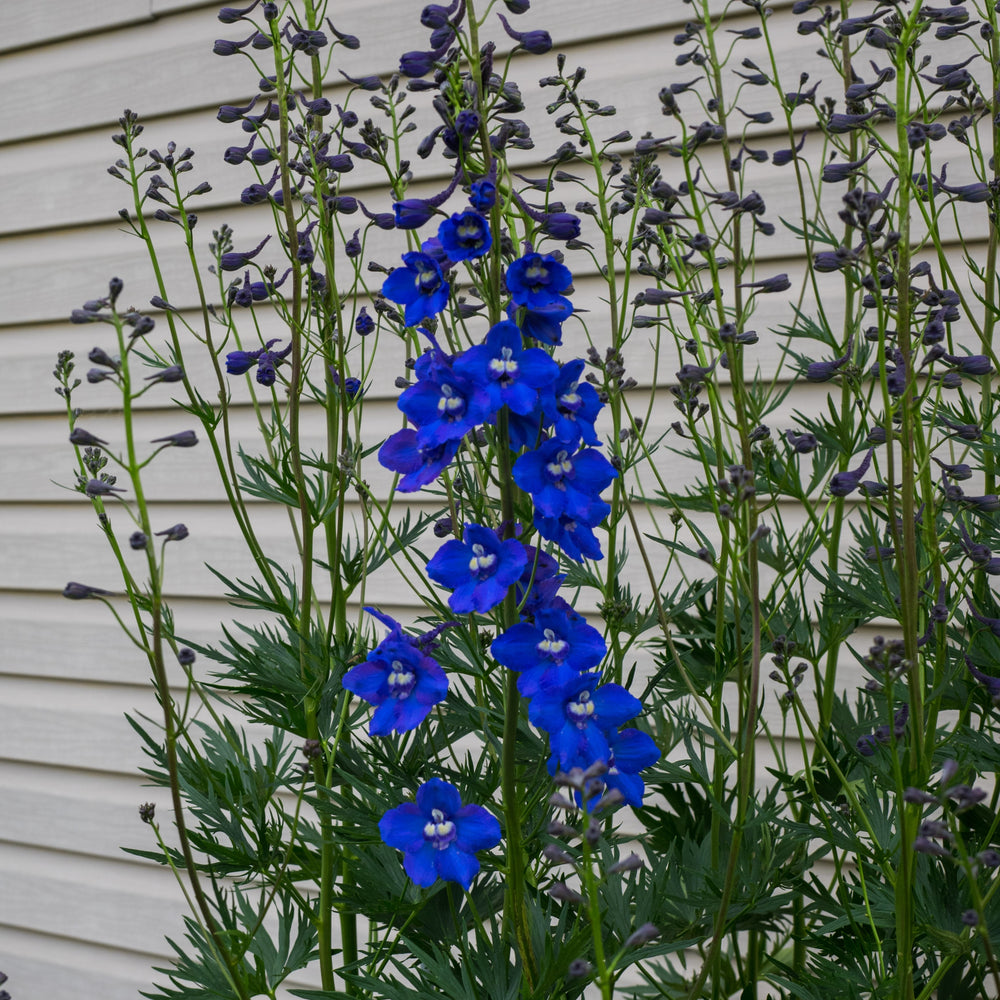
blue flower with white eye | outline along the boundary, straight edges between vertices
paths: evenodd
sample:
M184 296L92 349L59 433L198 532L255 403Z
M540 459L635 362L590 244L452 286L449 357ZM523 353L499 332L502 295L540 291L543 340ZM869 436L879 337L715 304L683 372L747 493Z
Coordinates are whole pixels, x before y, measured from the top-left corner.
M586 558L595 560L603 558L603 552L592 528L598 524L610 513L610 506L601 500L595 500L585 514L584 518L576 519L564 514L554 517L545 517L536 511L533 521L534 526L542 537L554 543L561 550L562 554L580 563Z
M452 439L441 444L422 448L418 442L417 431L412 428L403 428L388 438L379 450L378 459L382 466L402 476L395 489L400 492L414 492L434 481L450 463L457 453L461 443L459 439Z
M403 392L398 401L397 406L418 428L416 440L419 449L430 449L451 441L458 441L477 425L486 422L490 416L490 399L486 391L456 373L443 363L428 370L429 378L422 378Z
M519 673L517 685L521 695L531 698L547 686L560 685L579 673L598 666L606 654L606 645L601 633L576 612L554 609L537 611L533 623L523 622L513 625L494 640L491 646L491 654L500 664Z
M595 791L593 797L598 798L604 789L617 789L623 796L625 804L635 808L641 807L646 785L638 773L660 760L661 754L655 743L647 733L633 728L626 728L614 733L608 732L607 737L611 753L607 761L608 770L600 779L601 783ZM553 776L560 768L558 758L554 755L549 758L548 769ZM574 765L586 769L590 763L579 762Z
M573 305L568 299L560 295L544 306L529 307L512 302L508 309L508 317L517 323L524 335L549 345L558 346L562 343L561 335L562 325L573 313Z
M416 326L428 318L433 318L446 307L451 287L445 282L441 268L434 258L425 253L414 251L402 255L404 266L395 268L382 285L382 294L390 300L404 307L404 321L407 326Z
M453 539L444 543L427 564L427 574L434 581L454 591L448 601L450 608L457 613L477 612L484 615L503 600L509 587L519 579L527 563L527 555L523 544L515 539L500 540L495 532L480 525L466 523L462 540Z
M506 275L506 283L513 302L519 306L524 306L531 310L543 308L561 300L563 292L572 286L572 275L568 268L552 256L532 252L510 263Z
M492 236L486 220L475 211L468 210L453 215L441 223L438 232L438 239L450 262L455 263L484 256L492 247Z
M611 736L622 724L636 716L642 709L641 702L621 686L613 683L600 685L601 672L576 674L561 685L543 689L529 702L529 719L537 728L549 733L551 753L560 771L568 771L574 767L587 767L599 761L608 762L611 757Z
M532 413L538 401L540 389L552 383L559 374L559 367L545 351L537 348L524 349L520 331L513 322L503 321L492 327L483 344L469 348L454 362L454 370L485 390L489 395L491 412L495 414L506 404L513 413L525 416Z
M514 464L512 474L517 485L526 492L530 493L537 513L546 518L554 518L565 514L573 520L582 520L593 526L605 517L606 513L601 515L598 520L591 520L596 514L593 503L618 474L611 464L596 448L586 448L576 451L557 438L551 438L543 443L539 448L521 455Z
M582 359L576 359L563 365L551 391L541 395L541 405L546 416L552 425L554 436L567 445L574 445L582 439L586 444L595 445L600 442L595 427L596 418L603 406L597 393L593 386L580 380L585 364Z
M420 639L404 634L401 624L371 608L365 608L390 628L389 635L370 653L365 661L349 670L342 682L344 688L376 706L368 732L374 736L384 736L393 731L406 732L416 727L429 713L432 707L445 698L448 688L448 680L441 666L427 654L426 644L422 644Z
M500 823L488 810L476 805L462 805L460 794L454 786L440 778L432 778L418 789L415 803L405 803L385 813L379 823L380 836L388 846L404 852L404 868L413 882L422 887L430 887L438 878L456 882L467 890L481 867L474 853L495 847L501 839Z

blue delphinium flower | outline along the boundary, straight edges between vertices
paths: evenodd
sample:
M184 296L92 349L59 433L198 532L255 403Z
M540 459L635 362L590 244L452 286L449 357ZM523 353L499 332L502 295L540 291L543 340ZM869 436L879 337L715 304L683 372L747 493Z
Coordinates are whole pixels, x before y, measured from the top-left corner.
M639 772L651 766L660 759L661 754L655 743L647 733L633 728L628 728L609 734L608 739L611 755L607 762L609 769L602 779L607 789L616 789L621 792L627 805L637 808L641 806L645 788L644 780L639 776Z
M421 379L403 392L398 401L397 406L418 428L416 441L419 448L429 449L452 440L459 440L477 425L487 421L490 414L490 399L488 393L473 382L453 372L444 362L435 366L431 377ZM418 374L423 372L418 365Z
M572 276L568 268L552 256L531 252L511 263L507 269L506 282L513 303L533 310L543 308L560 301L563 292L570 288L572 281Z
M492 327L483 343L466 350L454 365L454 370L484 389L489 394L491 412L495 414L505 404L516 414L527 415L534 411L538 398L538 390L552 383L559 374L559 366L545 351L537 348L524 349L519 329L513 322L503 321Z
M544 413L552 424L554 436L566 445L574 446L582 439L586 444L597 445L599 440L595 427L595 421L603 405L594 386L580 380L585 364L582 359L575 359L562 366L558 378L553 382L551 393L542 394L541 401Z
M415 326L442 311L447 304L450 288L445 281L440 267L434 258L423 252L412 251L402 255L404 266L395 269L386 279L382 287L383 296L404 307L404 320L407 326Z
M559 346L562 342L562 325L573 313L572 303L563 296L557 296L555 300L545 305L532 308L518 305L512 302L508 309L508 316L517 323L524 335L551 346Z
M427 565L427 574L434 581L453 590L448 602L453 611L460 613L477 612L483 615L501 602L512 584L519 579L527 563L527 556L523 544L515 539L500 540L494 531L477 524L466 524L462 540L453 539L444 543Z
M618 474L608 460L595 448L585 448L576 452L557 438L550 438L537 449L521 455L514 464L512 472L514 480L521 489L531 494L536 512L547 518L554 518L564 514L575 520L583 520L593 525L604 519L605 513L597 521L591 520L593 513L593 503Z
M459 792L453 785L439 778L432 778L418 789L415 803L405 803L385 813L379 823L380 834L387 845L404 852L404 868L413 882L422 887L430 887L438 878L459 883L467 891L481 866L474 853L494 847L500 842L501 832L499 822L488 810L476 805L462 805Z
M603 520L610 511L609 505L599 500L595 500L585 519L574 519L565 514L554 517L546 517L536 512L533 523L536 529L542 537L552 542L561 549L562 554L581 563L585 558L594 559L603 559L603 552L592 528Z
M529 702L529 719L538 728L549 734L552 755L560 770L568 771L574 767L586 768L599 761L608 762L612 754L608 736L641 711L641 702L622 687L613 683L600 685L601 673L577 674L561 685L543 689Z
M440 223L438 238L450 261L456 263L469 259L481 257L487 253L492 245L492 236L486 220L475 211L465 211L454 215Z
M442 668L427 652L420 640L404 633L399 623L371 608L365 608L390 628L389 635L370 653L365 661L349 670L342 682L344 688L376 706L368 732L374 736L384 736L393 731L405 732L414 728L427 716L433 706L445 698L449 683Z
M533 623L523 622L513 625L492 642L491 654L500 664L519 673L517 685L521 695L531 698L547 686L562 684L574 675L598 666L606 653L607 648L601 633L575 612L553 609L537 611Z
M418 444L417 431L412 428L403 428L388 438L381 447L378 456L379 463L384 467L403 476L395 486L398 492L414 492L434 481L450 463L457 453L461 443L459 439L452 439L441 444L423 448Z

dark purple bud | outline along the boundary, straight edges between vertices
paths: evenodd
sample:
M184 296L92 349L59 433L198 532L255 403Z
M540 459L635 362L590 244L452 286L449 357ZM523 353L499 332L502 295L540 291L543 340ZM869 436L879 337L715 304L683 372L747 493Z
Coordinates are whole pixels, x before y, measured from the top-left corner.
M117 493L122 493L126 491L122 488L117 488L107 481L98 479L90 479L85 484L84 491L88 497L93 498L107 496L112 496Z
M327 198L325 203L331 213L347 214L348 215L353 214L358 210L359 204L358 200L353 196L336 196Z
M993 371L989 358L984 355L962 355L958 356L946 353L942 353L943 360L963 374L971 376L980 376L989 374Z
M948 789L946 795L956 802L956 813L964 812L986 799L987 795L985 790L971 787L967 785L958 785ZM994 700L999 699L1000 695L994 695ZM996 680L994 677L989 680Z
M983 433L982 428L975 424L960 424L952 421L943 415L940 419L943 424L951 429L956 435L964 440L973 441L977 441L981 439Z
M165 542L185 540L190 533L184 524L178 523L163 531L155 533L157 537L165 537Z
M357 78L350 76L341 69L340 74L352 84L361 89L370 92L380 90L382 87L381 79L377 76L368 76Z
M195 662L196 656L195 652L191 649L187 647L183 647L178 650L177 656L178 662L183 666L190 666Z
M797 155L802 150L806 136L804 132L798 143L792 149L778 150L773 153L771 158L774 165L779 166L783 166L793 161Z
M529 10L530 6L529 0L504 0L504 3L509 12L515 15L523 14Z
M348 258L354 259L360 255L362 251L362 247L359 238L359 230L355 230L353 235L344 245L344 250Z
M115 380L115 373L96 368L93 368L87 371L86 378L88 383L93 384L97 384L106 380Z
M624 945L625 948L640 947L650 943L660 937L661 932L653 923L646 923L642 925L627 938Z
M973 678L983 684L994 703L1000 701L1000 677L996 677L986 674L977 667L970 657L966 654L965 659L968 669ZM968 786L956 786L960 789Z
M933 795L920 789L910 786L904 790L904 801L910 804L936 804L939 800Z
M979 916L976 910L972 909L967 909L961 915L961 921L965 926L972 927L977 927L979 923Z
M146 381L157 383L161 382L170 383L183 381L185 374L183 368L178 365L172 365L158 371L152 375L145 378Z
M148 542L148 537L141 531L134 531L129 539L130 548L137 551L146 549Z
M216 40L213 46L213 53L220 56L229 56L237 54L252 41L256 34L255 32L242 41L234 41L222 39Z
M826 131L835 134L843 134L861 128L871 119L882 112L874 110L863 114L847 114L839 113L831 114L826 123Z
M790 430L786 432L785 436L791 448L797 453L802 454L806 454L815 450L818 445L815 435L810 432L798 434Z
M870 466L874 452L874 448L870 448L862 463L854 470L839 472L832 477L829 489L832 495L838 497L846 497L858 487L864 474Z
M358 334L363 337L372 333L375 329L376 324L374 320L367 312L367 307L362 307L355 321L355 329Z
M508 36L516 41L529 53L539 55L544 54L551 50L553 42L548 31L542 30L519 32L512 28L503 14L498 16Z
M412 51L404 53L400 58L399 71L401 75L410 78L421 78L429 74L435 66L445 55L451 43L451 35L442 45L429 51Z
M755 282L741 284L736 287L754 289L763 293L775 293L785 291L792 287L787 274L783 273L770 278Z
M856 743L856 749L859 754L866 757L871 757L875 753L876 745L875 737L870 734L865 734L858 739Z
M1000 867L1000 852L993 849L987 849L976 855L976 860L985 867L993 868Z
M69 437L69 441L76 446L85 447L98 447L107 445L107 442L80 427L74 427Z
M952 853L931 839L924 837L916 837L913 843L913 850L920 853L941 857L950 857Z
M244 268L250 260L257 256L263 247L270 240L270 235L267 235L252 251L242 252L238 252L234 251L223 254L220 259L220 266L223 271L236 271Z
M75 582L68 582L62 593L63 597L73 600L82 600L96 597L113 596L113 592Z
M379 228L385 230L396 229L395 216L391 213L372 213L368 211L364 204L359 201L359 205L363 214Z
M223 7L218 14L218 19L223 23L227 24L234 23L242 19L257 6L260 0L255 0L247 7L240 9L229 7Z
M838 26L838 31L841 36L847 36L859 33L866 30L877 21L882 19L886 13L885 11L876 11L875 13L865 16L861 16L845 19Z
M837 372L850 358L853 348L853 334L848 341L847 348L844 355L831 361L810 363L806 369L806 379L813 382L825 382L833 378Z
M360 48L360 42L358 38L351 34L341 32L335 27L329 18L326 18L326 23L341 45L350 50L356 50Z
M164 437L153 439L152 443L163 443L169 446L187 448L197 445L198 441L195 431L191 430L187 430Z

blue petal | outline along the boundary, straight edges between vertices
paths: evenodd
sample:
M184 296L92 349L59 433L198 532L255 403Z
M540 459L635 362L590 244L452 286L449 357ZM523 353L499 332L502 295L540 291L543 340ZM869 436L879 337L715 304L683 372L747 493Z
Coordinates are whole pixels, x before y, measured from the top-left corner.
M534 626L527 623L519 623L508 629L494 640L491 646L491 655L502 665L516 671L525 670L541 660L537 650L537 645L541 638L539 630Z
M620 771L630 774L634 774L652 765L660 759L661 753L652 738L646 733L633 728L623 729L609 739L614 758L614 766Z
M411 694L409 698L399 700L394 698L395 714L393 728L400 733L411 730L420 724L430 712L433 702L421 702ZM372 735L381 735L374 732L374 719L373 717Z
M459 792L453 785L440 778L435 777L430 779L421 786L417 793L416 800L417 806L424 815L429 818L433 809L439 809L446 817L450 817L461 809L462 805Z
M414 803L405 803L386 812L378 823L381 838L388 846L404 851L413 851L418 849L425 843L424 830L427 818Z
M499 822L493 814L478 805L470 804L462 807L452 818L456 825L457 833L455 844L463 851L473 853L480 850L487 850L496 846L501 840L501 830Z
M385 280L382 287L382 294L390 300L398 304L407 305L415 300L419 294L415 273L407 268L403 267L394 270Z
M605 730L616 729L623 723L639 714L642 710L642 703L624 688L611 682L598 688L591 695L600 727Z
M444 850L436 851L437 856L436 863L437 873L442 879L459 883L464 889L468 890L473 879L480 869L480 864L474 855L463 852L453 843Z
M385 699L386 669L385 664L375 660L367 660L353 668L343 677L342 684L344 688L372 704L379 705Z
M437 583L453 589L470 581L470 573L469 564L471 556L471 548L462 541L451 539L442 545L428 563L426 569L428 576Z
M443 852L437 851L431 842L425 839L420 849L404 854L404 869L416 885L423 887L429 887L437 880L438 874L436 867L437 855Z

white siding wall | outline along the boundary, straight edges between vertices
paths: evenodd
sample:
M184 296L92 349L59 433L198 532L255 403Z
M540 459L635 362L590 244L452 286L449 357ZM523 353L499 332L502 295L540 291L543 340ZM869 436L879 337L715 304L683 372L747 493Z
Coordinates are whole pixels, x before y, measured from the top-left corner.
M253 78L245 63L212 56L212 39L240 33L215 21L218 4L177 0L37 0L7 19L0 49L0 351L3 375L0 397L0 881L0 964L15 1000L130 1000L150 981L149 967L167 953L162 937L178 933L181 906L168 872L120 853L119 845L146 846L149 830L138 821L137 804L153 798L167 816L165 796L143 788L135 772L142 758L123 713L157 708L141 664L100 605L66 602L58 595L69 579L115 588L116 573L88 503L52 484L73 479L64 415L49 375L59 349L75 349L82 373L99 328L68 325L69 310L102 293L111 274L125 278L127 300L144 303L153 292L144 258L115 223L126 191L104 173L117 154L108 137L125 105L143 115L150 147L175 139L198 150L196 175L215 187L201 207L203 241L223 219L238 225L241 246L254 242L256 217L233 207L242 174L220 162L235 133L214 122L217 104L246 97ZM549 29L571 65L587 65L589 90L621 111L608 130L668 132L655 95L665 83L698 75L675 67L672 37L692 11L679 0L538 0L524 22ZM195 639L214 639L218 622L232 616L203 562L238 570L240 561L206 448L159 460L150 479L158 523L187 522L194 541L172 552L168 583L178 620ZM335 23L363 40L354 69L390 73L399 52L425 44L416 2L371 0L337 9ZM391 365L379 371L366 415L372 441L398 426ZM761 365L772 371L780 359L780 342L763 331L790 319L787 300L766 297L755 325L762 334ZM778 55L790 90L816 44L799 38L785 16ZM85 387L78 399L89 411L85 426L100 436L117 428L113 395ZM764 244L758 272L800 271L795 244L785 236ZM188 425L162 407L162 392L142 415L143 428L163 434ZM262 509L254 522L261 539L277 545L288 535L284 515ZM513 75L534 101L534 80L551 71L551 57L520 61ZM763 170L759 187L776 217L788 175ZM371 204L389 207L361 168L348 178ZM381 593L403 615L414 603L407 587L396 581ZM577 302L600 310L594 275L577 280ZM660 373L644 368L636 373L644 385L672 378L677 357L670 352ZM393 261L401 242L391 234L379 238L376 257ZM798 394L783 409L791 427L791 409L817 406L819 397ZM248 409L234 416L239 431L250 436L253 416ZM168 275L184 273L179 254L165 254ZM637 590L646 590L637 564L624 571ZM765 95L748 92L746 110L757 110ZM760 145L785 145L760 129ZM676 485L688 474L679 468L670 471ZM599 318L591 332L602 341Z

